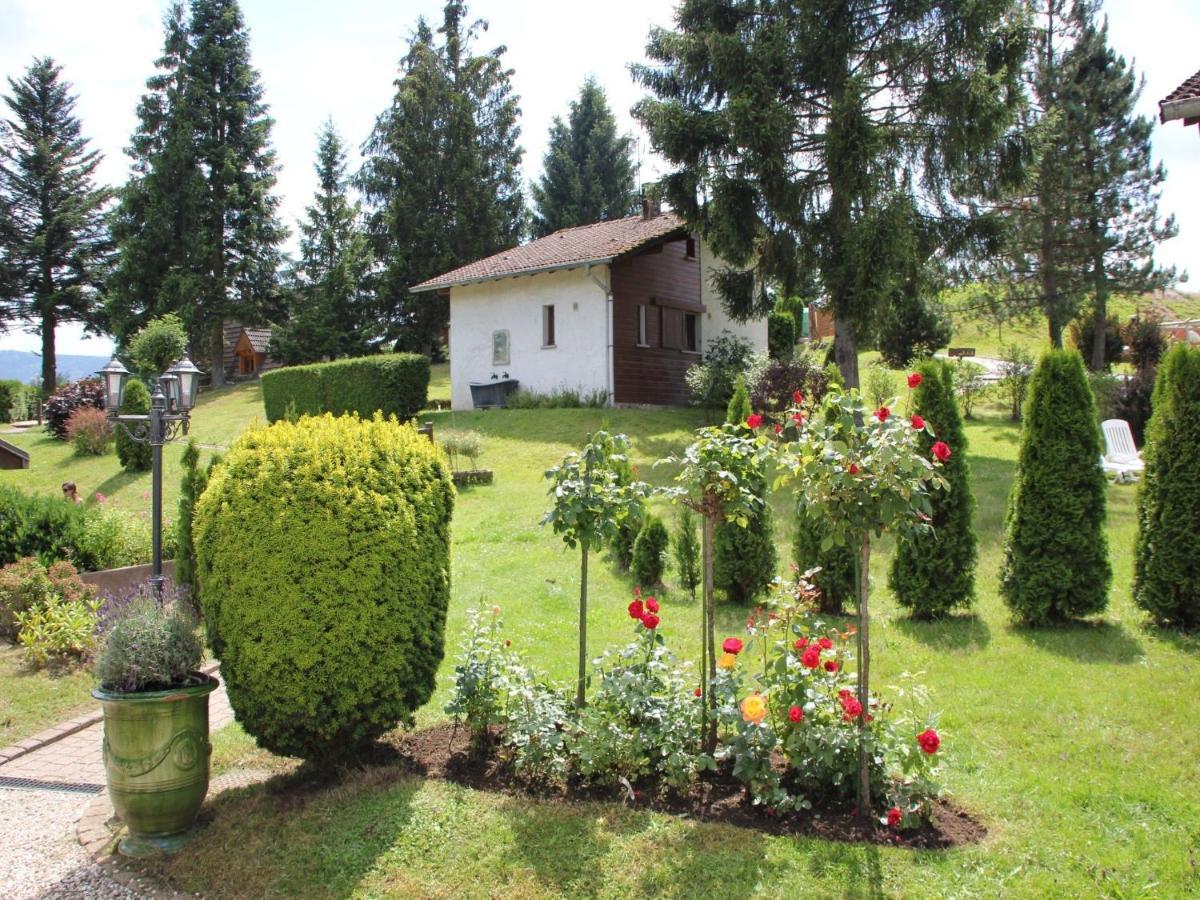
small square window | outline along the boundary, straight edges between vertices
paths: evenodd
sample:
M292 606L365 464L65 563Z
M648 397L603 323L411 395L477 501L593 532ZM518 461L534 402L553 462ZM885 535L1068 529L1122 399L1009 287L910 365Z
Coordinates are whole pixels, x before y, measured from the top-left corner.
M555 347L555 306L546 304L543 308L543 339L542 343L543 347Z

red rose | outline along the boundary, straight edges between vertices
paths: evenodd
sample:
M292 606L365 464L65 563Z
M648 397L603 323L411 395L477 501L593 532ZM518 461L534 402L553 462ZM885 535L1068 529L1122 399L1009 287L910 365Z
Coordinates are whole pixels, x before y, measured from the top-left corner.
M843 700L851 696L853 692L848 689L842 688L844 689L839 690L838 695L839 700Z
M848 472L852 475L856 475L859 473L859 469L857 465L853 463L851 463L848 468Z
M746 418L746 425L752 429L756 429L761 426L763 419L761 415L757 414L752 414Z
M887 822L889 827L897 827L900 823L902 821L903 815L901 811L898 807L891 807L887 813Z
M801 707L793 705L789 709L788 713L789 721L793 723L799 723L803 721L804 717L804 712Z
M647 610L652 613L658 613L660 610L660 606L657 600L653 596L646 598L645 605Z
M827 637L821 637L818 641L819 646L823 649L826 650L832 649L833 643L831 639Z
M702 696L702 690L700 687L696 687L694 691L694 696L698 698Z
M643 604L641 600L633 600L628 606L628 612L630 617L634 619L641 619L644 613Z
M936 731L932 729L928 729L917 736L917 741L922 751L928 754L933 754L937 752L940 746L940 738Z
M937 441L931 447L933 455L939 462L944 463L949 459L952 454L951 448L944 441Z
M839 663L834 660L829 660L824 663L825 670L832 673L838 671L839 667Z
M809 645L809 639L806 637L799 637L795 642L795 649L802 650Z
M793 421L799 425L804 422L804 414L797 412L792 415Z
M913 372L908 376L907 381L909 388L915 388L922 383L923 377L920 373Z
M643 626L650 630L654 630L660 622L660 617L650 612L646 612L641 619Z
M774 427L775 434L778 435L782 433L783 427L781 423L777 423Z
M804 402L804 396L800 390L795 390L792 396L793 402L798 405Z
M739 639L735 637L729 637L723 641L722 648L724 652L736 655L741 652L744 646L743 642Z
M888 407L882 406L875 411L874 415L880 423L886 422L890 415L890 411Z
M846 721L852 721L860 716L862 712L862 704L855 697L847 697L841 701L844 712L843 719Z
M801 659L803 666L810 669L816 669L820 662L820 649L815 645L810 645L804 652Z
M913 414L911 421L912 427L917 430L923 430L926 424L923 418L919 415Z

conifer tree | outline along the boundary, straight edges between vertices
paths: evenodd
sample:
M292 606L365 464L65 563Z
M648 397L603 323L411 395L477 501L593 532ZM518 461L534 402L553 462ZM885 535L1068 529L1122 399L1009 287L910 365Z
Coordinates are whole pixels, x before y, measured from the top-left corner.
M432 353L438 335L448 320L448 305L444 296L410 293L409 288L431 277L516 244L524 232L526 214L520 181L519 106L511 84L512 71L503 67L504 46L483 54L473 53L472 44L487 22L466 23L467 7L461 0L450 0L445 4L440 43L425 20L420 19L401 64L392 105L379 116L364 149L367 158L358 179L369 210L369 234L379 270L374 289L385 335L401 349Z
M985 0L970 3L884 2L851 5L840 0L685 0L675 9L676 30L654 29L646 51L652 64L634 67L635 77L655 95L634 107L656 149L676 168L664 178L665 193L672 205L735 270L714 279L731 314L742 319L769 311L768 284L793 295L815 270L836 317L835 355L848 387L858 386L856 345L871 333L900 283L915 268L954 252L979 234L979 219L952 199L993 192L1019 172L1020 142L1005 140L1024 95L1018 79L1026 48L1018 0Z
M1170 349L1158 367L1153 399L1153 412L1143 453L1145 462L1144 480L1138 494L1138 533L1135 564L1134 601L1160 623L1191 630L1200 625L1200 543L1195 532L1200 519L1200 350L1180 343Z
M20 322L31 324L42 339L42 389L47 394L55 390L57 379L55 327L73 321L95 326L99 319L99 297L109 260L110 244L104 218L112 192L95 184L94 175L102 155L90 149L74 111L76 99L53 58L36 58L19 80L8 79L9 93L4 99L11 116L0 124L0 323Z
M1093 398L1079 353L1068 350L1052 350L1045 353L1034 371L1025 407L1016 478L1009 496L1000 589L1004 601L1019 619L1032 625L1095 614L1106 608L1111 575L1105 526L1107 485L1100 463L1102 444Z
M949 483L949 489L931 492L931 531L900 537L891 564L889 585L898 603L920 618L935 617L970 606L973 600L977 546L971 517L975 506L967 454L967 441L955 396L952 367L942 360L925 360L915 369L922 379L913 392L914 427L928 425L919 438L925 458L931 458L934 441L942 441L950 447L951 454L941 467L941 473Z
M176 311L185 322L195 358L209 360L214 384L223 383L223 324L227 319L253 323L270 320L281 311L276 275L280 259L279 246L287 234L277 218L275 155L269 140L272 126L257 71L251 65L248 33L237 0L192 0L186 12L180 3L171 7L164 20L164 50L138 109L139 124L128 151L133 161L133 177L125 189L114 232L122 254L109 305L110 322L118 337L126 337L152 316Z
M747 487L764 502L748 515L748 522L744 527L735 522L723 521L714 524L713 539L713 572L714 586L723 591L729 601L739 604L749 603L774 580L777 561L774 539L773 515L766 499L768 494L767 477L763 474ZM734 393L728 405L726 422L744 425L751 414L751 404L743 375L736 378Z
M604 90L590 76L582 86L577 100L572 101L567 122L556 116L551 124L548 148L543 160L544 174L530 189L538 211L534 218L534 231L539 237L564 228L618 218L632 213L636 205L635 165L632 156L633 139L627 135L618 135L616 121L608 105Z
M371 253L361 221L361 207L349 198L346 171L346 150L331 120L327 120L319 134L316 169L319 186L300 226L300 260L289 274L289 309L286 323L273 331L274 352L285 365L366 354L370 350L374 324L372 303L367 283L371 265Z

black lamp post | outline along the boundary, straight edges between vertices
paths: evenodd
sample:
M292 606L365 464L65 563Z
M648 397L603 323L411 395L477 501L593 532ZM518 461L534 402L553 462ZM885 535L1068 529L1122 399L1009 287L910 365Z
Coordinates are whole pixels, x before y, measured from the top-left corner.
M182 358L155 381L149 414L140 415L119 415L124 385L129 373L115 356L98 374L103 378L106 414L115 427L122 427L133 441L150 444L152 455L152 573L150 581L157 597L161 600L163 583L162 565L162 447L180 433L187 434L200 378L204 374L186 357Z

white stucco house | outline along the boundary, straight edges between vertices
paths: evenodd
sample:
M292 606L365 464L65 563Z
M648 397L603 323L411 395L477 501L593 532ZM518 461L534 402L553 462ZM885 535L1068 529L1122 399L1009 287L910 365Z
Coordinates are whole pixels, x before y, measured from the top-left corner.
M474 404L471 386L515 380L520 388L544 393L565 388L606 395L610 404L682 405L688 401L684 372L701 358L707 342L725 330L747 338L757 351L767 348L766 319L736 324L726 314L708 275L723 266L674 213L659 213L647 205L643 214L567 229L469 264L414 286L411 290L448 292L450 313L449 347L453 409L470 409Z

